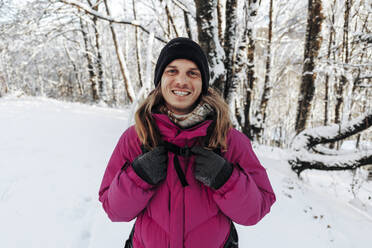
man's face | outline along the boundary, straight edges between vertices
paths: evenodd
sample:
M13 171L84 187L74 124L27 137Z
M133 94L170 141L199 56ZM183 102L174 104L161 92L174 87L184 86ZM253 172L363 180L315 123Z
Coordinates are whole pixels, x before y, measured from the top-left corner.
M163 96L166 103L167 108L171 111L176 114L186 114L192 111L192 107L200 95L202 90L202 81L201 74L196 64L190 60L184 59L177 59L170 62L165 69L162 75L161 82L161 91Z

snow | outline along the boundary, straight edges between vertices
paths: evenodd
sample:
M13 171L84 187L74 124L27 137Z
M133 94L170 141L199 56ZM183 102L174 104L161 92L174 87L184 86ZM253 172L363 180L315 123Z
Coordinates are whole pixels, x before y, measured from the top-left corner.
M133 120L130 109L112 109L58 101L42 98L8 96L0 99L0 247L10 248L21 247L39 248L44 247L94 248L111 247L122 247L131 229L133 223L111 223L98 202L98 191L105 168L112 151L120 135ZM241 247L332 248L352 248L369 247L372 240L370 233L372 226L372 182L365 181L366 171L360 168L355 172L345 171L330 172L307 170L301 174L302 180L299 180L286 161L290 155L288 151L266 146L255 146L254 148L261 162L265 166L277 196L277 201L268 215L257 225L248 227L237 225Z
M323 126L306 129L296 136L292 143L293 150L299 150L309 146L311 141L319 139L326 138L331 139L348 132L352 132L359 127L360 127L363 122L366 121L367 117L372 114L372 109L368 109L365 113L362 114L358 117L349 121L339 124L332 124L327 126Z

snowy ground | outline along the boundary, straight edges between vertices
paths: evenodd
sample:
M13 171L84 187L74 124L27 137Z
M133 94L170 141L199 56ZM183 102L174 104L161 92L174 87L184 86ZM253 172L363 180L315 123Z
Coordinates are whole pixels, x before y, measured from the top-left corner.
M130 110L116 110L38 98L27 98L8 97L0 99L0 247L5 248L25 247L32 248L89 248L122 247L133 223L110 223L98 201L98 190L105 167L118 138L132 120L128 119L131 114ZM267 170L277 197L277 201L268 215L258 225L250 227L237 226L240 239L240 247L331 248L356 248L371 247L372 239L372 182L362 182L367 173L360 169L357 173L345 172L328 172L308 171L303 173L303 180L298 180L285 161L288 152L268 147L255 147L257 155ZM353 188L349 185L353 182L357 185Z

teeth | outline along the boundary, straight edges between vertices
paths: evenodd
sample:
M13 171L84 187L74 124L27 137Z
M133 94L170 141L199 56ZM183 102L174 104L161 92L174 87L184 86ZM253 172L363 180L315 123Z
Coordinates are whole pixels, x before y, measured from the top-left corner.
M173 93L180 96L184 96L190 94L189 92L177 91L173 91Z

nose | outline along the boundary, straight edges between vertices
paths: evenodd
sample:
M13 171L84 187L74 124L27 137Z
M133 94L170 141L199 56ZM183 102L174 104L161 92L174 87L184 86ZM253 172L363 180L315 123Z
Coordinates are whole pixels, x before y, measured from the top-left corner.
M177 85L181 86L185 86L184 85L188 84L189 80L186 74L180 73L179 73L175 79Z

